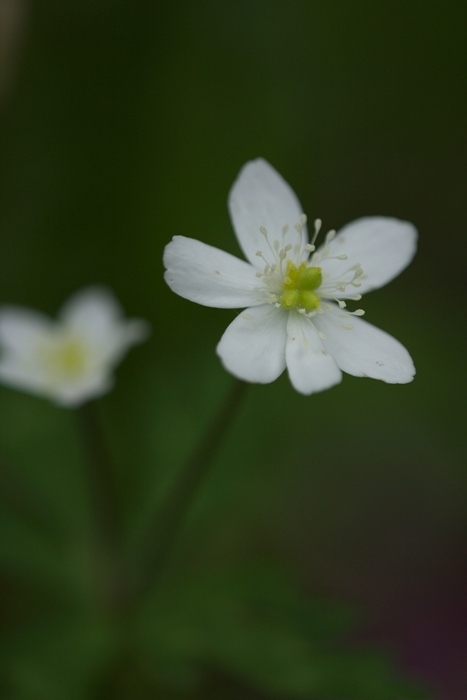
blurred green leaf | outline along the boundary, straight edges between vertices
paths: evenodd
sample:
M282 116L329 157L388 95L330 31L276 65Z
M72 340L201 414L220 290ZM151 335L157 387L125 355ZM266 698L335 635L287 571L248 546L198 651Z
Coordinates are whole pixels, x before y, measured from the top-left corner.
M167 684L193 690L203 682L202 670L213 669L230 675L274 696L349 698L365 700L391 700L424 696L399 684L388 661L378 655L342 651L335 639L336 632L342 631L354 617L347 607L305 598L284 572L272 567L255 568L207 572L176 582L171 581L156 589L150 603L141 616L136 642L137 655L147 674Z
M114 629L103 620L95 619L84 612L80 615L72 615L42 619L10 636L1 645L1 661L2 675L6 680L10 693L18 700L81 700L88 697L96 681L110 663L116 647L120 640Z

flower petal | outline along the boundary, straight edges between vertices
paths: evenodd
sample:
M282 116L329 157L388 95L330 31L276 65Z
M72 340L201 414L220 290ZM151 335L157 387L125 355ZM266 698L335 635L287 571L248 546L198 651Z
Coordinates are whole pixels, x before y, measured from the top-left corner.
M20 307L8 306L0 307L0 344L3 350L10 353L19 354L22 356L29 355L35 348L38 340L48 333L52 327L52 323L50 319L44 315L38 312Z
M140 319L124 319L121 307L111 292L104 287L92 286L75 293L64 305L60 311L60 318L68 329L78 336L85 339L92 347L98 361L104 364L113 363L119 360L132 345L141 342L149 336L149 324Z
M344 371L355 376L364 376L382 380L388 383L407 383L413 380L415 372L413 362L408 352L402 344L390 335L360 318L353 316L343 319L343 311L333 304L333 309L315 318L316 327L325 334L324 344L327 350L335 359L339 367ZM347 324L352 324L352 330L346 330L343 326Z
M274 262L271 252L260 230L261 226L267 230L270 244L279 239L281 247L289 243L293 246L301 241L304 246L308 241L306 225L301 236L293 226L300 221L303 210L299 201L292 189L277 171L264 159L259 158L247 163L241 170L229 193L228 204L231 217L238 241L247 258L252 264L261 269L265 263L255 255L261 249L269 263ZM285 224L289 226L288 233L283 237L282 230Z
M114 380L109 374L102 372L98 373L96 372L79 381L65 383L57 386L50 390L50 398L54 400L58 405L69 407L76 407L91 399L99 397L109 392L114 387Z
M246 309L228 326L217 347L217 352L225 368L235 376L246 381L258 383L270 383L280 376L285 368L285 353L287 313L270 305L264 305Z
M256 269L249 264L223 251L193 239L176 235L164 250L165 279L170 288L179 295L196 303L219 308L240 308L265 303L258 300L258 293L254 291L258 284Z
M72 326L77 330L85 329L86 331L101 334L110 326L118 322L122 314L122 309L111 292L104 287L98 286L91 286L77 292L70 297L61 308L59 316L68 326Z
M337 277L341 276L343 271L355 264L360 264L365 275L358 280L361 284L360 288L348 287L346 292L336 294L336 298L348 298L350 288L353 294L358 293L362 294L381 287L397 276L411 261L416 251L417 231L411 223L388 217L363 217L344 226L329 244L329 256L347 255L347 261L335 260L324 260L322 266L324 272Z
M26 391L26 392L38 395L45 395L47 386L47 379L44 372L34 364L22 363L18 357L10 356L10 358L0 360L0 381L5 384L14 388Z
M310 319L296 312L290 312L287 328L286 362L290 380L295 389L301 393L307 395L327 389L341 381L342 375L333 357L327 353L316 329Z

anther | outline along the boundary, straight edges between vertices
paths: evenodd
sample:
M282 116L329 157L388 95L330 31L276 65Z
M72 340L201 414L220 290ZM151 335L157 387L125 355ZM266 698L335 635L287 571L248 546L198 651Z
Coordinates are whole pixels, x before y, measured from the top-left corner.
M300 221L303 226L307 223L307 216L304 214L303 213L300 217Z
M299 233L301 234L303 229L301 223L296 223L294 226L295 230Z
M282 233L285 235L288 231L289 229L289 225L287 224L285 225L284 225L282 229Z
M351 330L353 329L353 325L351 324L347 324L343 325L343 327L345 330Z
M264 274L260 272L256 272L255 276L259 278L261 278L263 275Z
M261 257L262 257L262 252L263 251L259 250L257 251L256 252L256 256Z
M346 302L342 300L338 300L338 304L341 309L346 307Z
M357 288L361 286L361 283L357 281L353 280L350 284L355 287L357 287Z
M276 252L278 251L280 246L280 243L277 239L275 240L273 245L275 250L276 250Z
M356 316L363 316L365 313L366 312L362 309L358 309L355 311L350 313L352 313Z
M326 335L324 333L320 332L319 331L319 336L322 340L326 340Z
M306 250L310 252L312 252L316 249L315 245L309 244L308 243L305 247Z
M352 296L351 295L350 299L356 301L358 301L362 299L362 295L360 294L356 294Z
M284 250L287 252L292 249L293 245L289 243L289 244L286 245Z
M337 256L337 258L335 259L342 260L347 260L348 258L349 257L345 254L344 254Z
M260 229L259 229L262 234L266 237L267 237L267 230L264 226L260 226Z
M336 231L332 229L326 234L325 240L327 245L331 240L333 240L334 239L336 235Z

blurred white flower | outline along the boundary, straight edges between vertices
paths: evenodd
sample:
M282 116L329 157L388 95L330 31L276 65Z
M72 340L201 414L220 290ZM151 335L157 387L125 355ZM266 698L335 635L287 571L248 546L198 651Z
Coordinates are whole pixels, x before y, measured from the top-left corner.
M245 164L229 194L229 210L238 241L249 263L201 242L178 235L166 246L164 257L166 281L172 290L186 299L208 306L223 308L246 308L227 328L216 350L226 369L243 381L271 383L287 368L293 387L304 395L318 392L339 383L342 377L341 370L356 376L372 377L390 383L408 383L416 372L407 350L393 337L362 320L363 310L347 311L347 300L359 301L362 294L382 286L398 275L411 261L416 249L417 232L412 224L388 217L364 217L344 226L337 235L332 230L327 234L323 245L315 252L314 243L322 223L316 219L313 240L309 242L305 216L296 195L274 168L261 158Z
M7 306L0 307L0 381L16 388L46 397L63 406L77 406L110 390L113 385L113 370L131 346L144 340L149 335L149 325L143 320L122 318L122 310L110 291L101 287L90 287L76 293L62 307L57 321L53 321L41 313L21 307Z

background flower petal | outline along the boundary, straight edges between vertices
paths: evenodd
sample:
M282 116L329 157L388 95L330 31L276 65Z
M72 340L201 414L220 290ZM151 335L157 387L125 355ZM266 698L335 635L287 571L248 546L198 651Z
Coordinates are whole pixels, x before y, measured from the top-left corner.
M220 308L240 308L265 303L258 300L258 293L254 291L260 280L255 276L256 268L228 253L196 240L182 236L175 236L164 250L165 279L170 288L179 295L191 301L208 306Z
M245 164L241 170L229 193L228 204L231 217L238 241L247 259L254 265L262 269L264 263L256 255L257 250L262 250L267 258L271 255L264 237L259 230L261 226L266 228L271 244L277 238L283 244L290 243L294 245L300 241L300 236L294 227L303 213L301 205L293 190L277 171L265 159L259 158ZM285 237L281 234L285 224L289 224L289 230ZM304 226L302 236L308 241L306 226Z
M35 311L20 307L8 306L0 307L0 344L4 351L11 352L23 356L29 354L36 344L39 339L50 330L52 326L52 322L47 316Z
M286 362L290 380L295 389L301 393L307 395L327 389L341 381L342 375L333 357L327 353L316 329L310 319L298 313L290 312L287 327Z
M79 337L83 338L92 347L96 362L102 365L118 362L131 345L141 342L148 337L150 330L149 324L141 319L124 319L122 308L110 290L102 286L91 286L75 293L61 308L59 317L66 327Z
M228 326L217 347L217 352L220 357L225 368L237 377L246 381L258 383L270 383L280 376L285 368L285 353L287 313L270 305L264 305L256 307L249 308L239 314L235 320Z
M397 276L411 261L416 251L417 235L417 230L411 223L390 217L363 217L344 226L329 244L329 256L335 256L345 254L349 257L346 261L336 260L327 260L323 265L323 271L334 276L341 276L342 272L351 266L358 263L362 266L365 276L359 279L361 286L356 289L352 287L347 287L347 293L337 293L336 298L346 298L349 294L349 288L354 293L363 294L384 285Z
M358 317L352 315L346 319L342 318L343 313L338 307L333 305L333 311L328 312L316 318L316 325L326 336L324 344L328 352L332 354L340 368L347 373L357 376L364 376L382 380L388 383L406 383L411 382L415 374L415 368L408 352L400 342L387 333ZM344 324L352 324L353 330L344 329Z

